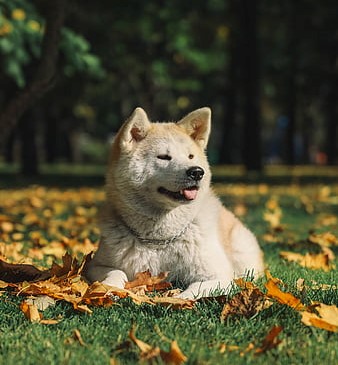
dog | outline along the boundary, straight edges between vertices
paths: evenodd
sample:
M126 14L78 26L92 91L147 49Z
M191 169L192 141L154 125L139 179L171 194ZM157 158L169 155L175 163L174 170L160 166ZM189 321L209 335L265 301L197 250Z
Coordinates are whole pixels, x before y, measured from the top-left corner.
M209 137L211 125L211 111L207 106L192 112L176 123L151 123L143 108L136 108L129 119L121 127L112 144L110 161L106 177L106 202L101 213L101 238L99 247L88 267L86 275L89 281L100 281L111 286L123 288L126 281L131 281L136 273L148 270L154 275L164 272L169 272L168 280L183 285L185 289L178 297L191 299L210 295L218 289L225 291L229 289L234 278L244 276L253 271L256 277L264 272L263 254L253 233L247 228L229 211L223 206L210 187L211 173L205 152Z

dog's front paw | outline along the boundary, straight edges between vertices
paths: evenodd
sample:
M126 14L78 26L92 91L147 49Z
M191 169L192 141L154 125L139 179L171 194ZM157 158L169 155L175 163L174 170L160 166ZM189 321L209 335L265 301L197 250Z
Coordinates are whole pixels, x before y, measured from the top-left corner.
M188 289L186 290L185 290L179 294L174 296L177 298L185 299L189 299L193 300L198 298L198 296L192 291Z
M125 284L128 280L127 276L123 271L119 270L113 270L109 272L108 272L107 276L102 282L102 283L107 285L116 287L122 289L124 288Z

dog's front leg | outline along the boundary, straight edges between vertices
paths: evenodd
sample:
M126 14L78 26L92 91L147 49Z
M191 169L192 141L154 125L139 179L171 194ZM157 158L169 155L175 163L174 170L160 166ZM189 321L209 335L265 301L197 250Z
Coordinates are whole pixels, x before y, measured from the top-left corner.
M222 291L222 294L227 294L231 288L231 281L225 280L208 280L206 281L196 282L189 285L188 288L178 295L177 297L187 299L197 299L203 297L212 296L215 291Z

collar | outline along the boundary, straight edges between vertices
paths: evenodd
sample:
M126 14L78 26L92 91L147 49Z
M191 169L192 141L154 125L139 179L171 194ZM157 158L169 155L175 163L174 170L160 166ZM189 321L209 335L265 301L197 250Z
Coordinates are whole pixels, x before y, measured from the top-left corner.
M191 221L179 232L175 235L167 239L159 239L142 237L139 233L132 228L120 217L121 222L122 222L125 227L137 240L143 244L145 244L148 246L159 246L161 247L166 246L171 244L183 236L191 225Z

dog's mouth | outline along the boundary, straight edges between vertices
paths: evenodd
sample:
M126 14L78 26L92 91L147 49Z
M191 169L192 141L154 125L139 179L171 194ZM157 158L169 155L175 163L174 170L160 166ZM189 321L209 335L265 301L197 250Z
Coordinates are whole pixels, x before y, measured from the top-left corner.
M196 199L198 191L199 188L196 186L192 186L181 190L176 192L170 191L166 189L163 187L158 188L158 192L163 195L165 195L170 198L174 200L181 201L191 201Z

